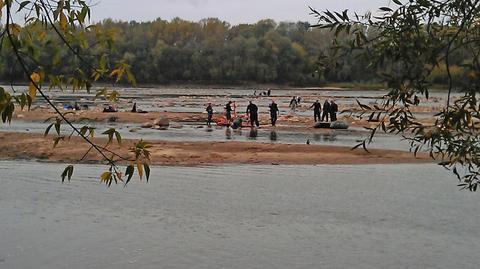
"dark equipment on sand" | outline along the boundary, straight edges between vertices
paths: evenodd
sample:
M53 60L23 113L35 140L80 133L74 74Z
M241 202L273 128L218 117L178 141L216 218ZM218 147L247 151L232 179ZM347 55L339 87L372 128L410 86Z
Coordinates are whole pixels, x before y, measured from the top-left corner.
M349 127L348 123L341 121L337 121L335 122L330 123L328 122L317 122L314 126L314 128L321 129L319 128L332 129L348 129Z

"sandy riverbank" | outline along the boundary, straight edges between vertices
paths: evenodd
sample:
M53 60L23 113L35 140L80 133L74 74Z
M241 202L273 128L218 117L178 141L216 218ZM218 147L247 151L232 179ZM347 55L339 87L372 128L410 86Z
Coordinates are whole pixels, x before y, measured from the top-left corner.
M268 144L252 142L180 142L152 141L151 156L152 164L159 165L188 166L194 165L237 164L371 164L415 163L429 162L428 156L422 155L416 158L409 152L390 150L371 150L371 154L361 150L352 150L348 147L309 145ZM89 147L87 143L77 137L73 137L69 140L62 142L53 150L53 136L44 137L39 134L11 133L0 133L0 158L15 159L41 159L46 161L71 163L79 161ZM131 140L124 140L121 146L113 145L110 149L124 156L131 156L129 150L135 141ZM95 163L103 162L101 156L96 153L89 153L83 162ZM104 145L107 140L96 137L95 142Z

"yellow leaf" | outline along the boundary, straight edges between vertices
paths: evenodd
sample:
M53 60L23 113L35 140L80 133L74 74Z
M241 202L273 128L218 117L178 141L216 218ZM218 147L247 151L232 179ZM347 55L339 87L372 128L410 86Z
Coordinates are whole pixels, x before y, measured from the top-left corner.
M137 167L138 173L141 179L143 176L143 168L142 164L138 159L137 163Z
M121 71L120 69L116 69L114 70L110 73L110 77L116 76L120 76L121 72Z
M60 15L60 26L64 31L67 27L67 18L63 12L61 12Z
M34 99L35 100L37 92L37 89L33 83L30 83L29 86L28 91L29 89L29 94L33 102Z
M111 172L104 172L101 176L101 181L105 181L109 180L109 179L111 176Z
M10 24L10 29L9 29L12 35L17 36L19 35L22 29L22 27L20 25L16 24Z
M35 83L39 83L41 79L41 77L38 73L34 72L33 72L30 77L33 82Z
M38 34L38 40L42 41L44 40L46 36L46 32L44 31L40 31Z

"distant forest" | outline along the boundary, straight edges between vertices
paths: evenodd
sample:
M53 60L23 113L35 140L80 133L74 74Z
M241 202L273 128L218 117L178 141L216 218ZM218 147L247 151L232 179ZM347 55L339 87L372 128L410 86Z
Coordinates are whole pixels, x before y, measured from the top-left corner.
M192 22L177 18L170 21L158 19L151 22L127 22L106 20L96 25L96 29L101 29L103 37L108 36L114 40L109 57L111 63L122 61L128 63L139 84L194 83L228 84L247 83L272 83L296 85L321 85L325 83L346 82L374 82L375 71L367 69L368 59L356 58L354 53L341 57L334 69L318 67L319 59L329 54L334 33L327 30L312 28L308 22L276 22L272 20L262 20L254 24L242 24L233 26L226 22L215 19L205 19L198 22ZM53 46L38 48L41 52L36 61L45 63L45 69L51 64L51 73L56 71L66 73L74 66L81 64L63 47ZM14 55L7 48L0 51L0 80L4 82L10 80L20 80L24 77L20 67L15 64ZM446 82L446 74L439 66L432 76L432 82L441 83ZM55 34L49 33L47 38L55 38ZM462 57L458 56L459 60L455 64L461 64ZM91 61L99 61L94 57L90 57ZM88 51L91 55L95 55L95 51ZM461 72L458 67L453 72ZM94 42L93 36L87 39Z

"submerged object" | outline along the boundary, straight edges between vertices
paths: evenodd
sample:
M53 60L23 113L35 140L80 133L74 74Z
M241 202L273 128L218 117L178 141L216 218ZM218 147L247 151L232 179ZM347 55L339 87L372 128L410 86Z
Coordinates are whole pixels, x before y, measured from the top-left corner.
M314 128L330 128L330 123L328 122L317 122L316 124L315 122Z
M159 117L161 118L158 118L153 121L153 125L155 126L156 125L163 127L169 127L170 123L169 119L168 119L164 117Z
M347 123L343 121L335 121L330 124L330 128L333 129L348 129L349 127L348 123Z
M215 120L217 126L222 126L231 127L234 129L235 129L243 127L248 127L250 126L247 121L246 121L239 117L234 119L230 125L227 120L223 117Z
M236 129L242 127L242 122L244 121L240 118L236 118L238 119L235 119L232 123L231 127L234 129Z
M319 128L336 129L348 129L349 127L348 123L347 123L343 121L336 121L331 123L327 122L317 122L314 126L314 128Z

